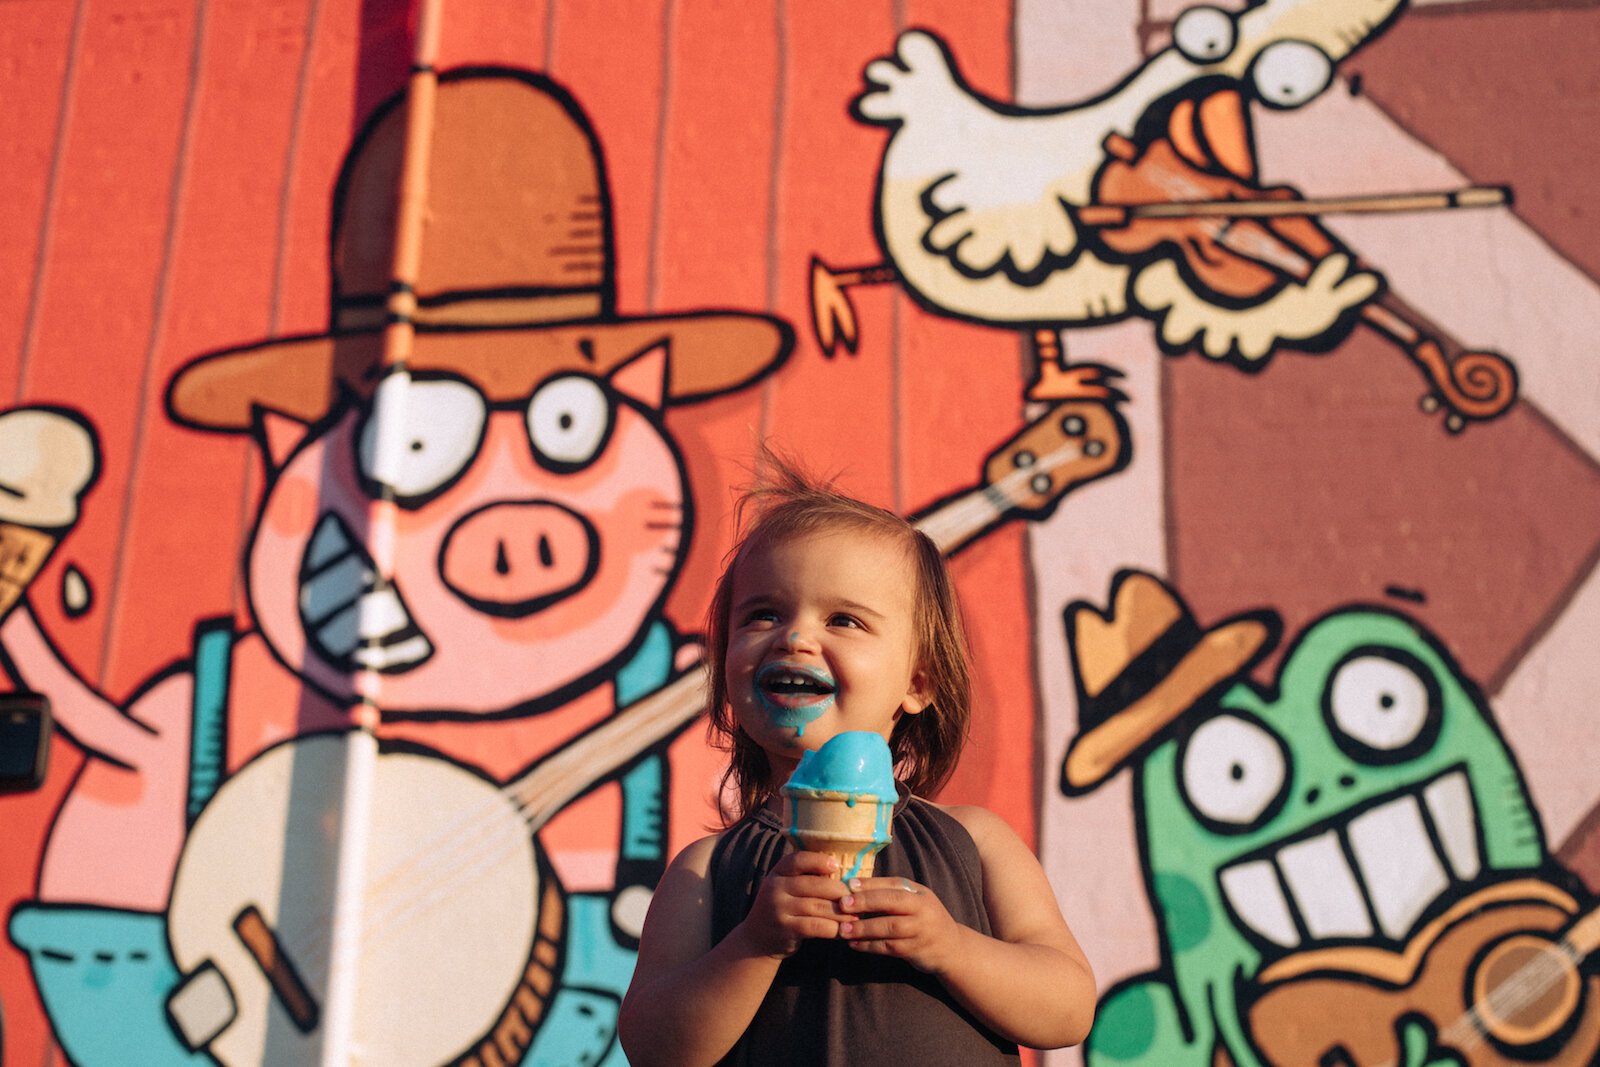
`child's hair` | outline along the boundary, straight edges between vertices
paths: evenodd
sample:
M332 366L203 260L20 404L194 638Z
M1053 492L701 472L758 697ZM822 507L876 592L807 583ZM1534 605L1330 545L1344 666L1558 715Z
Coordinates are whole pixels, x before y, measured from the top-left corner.
M889 741L897 776L916 795L934 796L954 771L970 722L970 674L959 603L939 550L930 538L895 513L854 499L802 473L792 461L763 449L762 458L770 473L740 499L735 511L736 541L714 590L707 626L711 736L715 745L730 752L730 762L722 778L722 817L727 824L765 804L781 783L771 781L772 769L764 750L739 728L729 702L725 671L735 573L753 551L823 532L851 531L880 536L904 546L915 575L914 601L915 663L925 678L930 703L918 714L900 716ZM729 811L730 792L737 794L737 807ZM755 512L746 528L747 511Z

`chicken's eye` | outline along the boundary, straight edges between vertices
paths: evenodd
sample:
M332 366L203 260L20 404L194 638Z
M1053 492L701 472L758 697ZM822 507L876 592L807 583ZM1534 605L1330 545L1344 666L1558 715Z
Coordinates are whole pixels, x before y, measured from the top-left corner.
M1193 62L1199 64L1215 63L1227 57L1235 47L1237 36L1233 17L1218 8L1207 6L1189 8L1179 15L1173 25L1173 43L1180 53Z
M1250 74L1257 96L1268 106L1281 109L1297 108L1307 103L1323 92L1332 81L1333 62L1319 47L1303 41L1285 40L1269 45L1258 54L1252 64Z

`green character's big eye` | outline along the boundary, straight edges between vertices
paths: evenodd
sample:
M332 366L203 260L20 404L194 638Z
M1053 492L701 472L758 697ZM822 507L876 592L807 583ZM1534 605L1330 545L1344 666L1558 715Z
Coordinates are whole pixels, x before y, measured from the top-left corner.
M1354 650L1335 668L1323 697L1324 715L1337 745L1351 758L1370 764L1392 764L1412 759L1431 748L1437 737L1442 716L1442 702L1437 680L1421 661L1399 649L1374 647Z
M1180 757L1180 782L1184 798L1201 822L1218 833L1241 833L1258 827L1275 815L1287 794L1289 759L1283 740L1259 722L1238 712L1219 714L1199 725L1185 742Z

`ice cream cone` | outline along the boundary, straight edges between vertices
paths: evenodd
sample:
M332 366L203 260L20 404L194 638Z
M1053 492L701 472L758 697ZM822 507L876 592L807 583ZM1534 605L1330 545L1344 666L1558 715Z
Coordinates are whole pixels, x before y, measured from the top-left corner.
M786 789L786 832L799 848L833 855L839 862L838 877L843 880L873 875L876 854L888 844L890 818L896 797L882 798L830 790L796 789Z
M54 408L26 407L0 412L0 525L0 621L4 621L65 534L77 523L80 499L94 481L99 468L98 449L91 427L78 416Z
M55 533L0 519L0 622L4 621L55 548L59 539Z

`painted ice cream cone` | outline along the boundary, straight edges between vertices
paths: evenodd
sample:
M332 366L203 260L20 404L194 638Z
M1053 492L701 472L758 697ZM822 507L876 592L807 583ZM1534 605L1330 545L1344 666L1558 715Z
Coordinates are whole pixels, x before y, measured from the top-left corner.
M781 791L785 799L785 831L799 848L833 855L839 862L839 878L871 877L877 853L889 843L891 818L897 797L888 745L879 734L852 730L835 736L815 752L804 752L799 765Z
M4 620L21 597L57 544L59 539L51 532L0 520L0 621Z
M73 417L49 408L22 408L0 414L0 621L4 620L21 598L63 536L77 521L79 499L98 473L98 453L90 431Z

